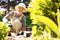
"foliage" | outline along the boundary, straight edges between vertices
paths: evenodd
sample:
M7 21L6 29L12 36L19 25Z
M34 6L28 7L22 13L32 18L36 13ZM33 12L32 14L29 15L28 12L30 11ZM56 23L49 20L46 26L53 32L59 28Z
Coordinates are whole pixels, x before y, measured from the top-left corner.
M51 37L52 35L51 35L52 30L57 36L60 36L59 30L60 28L59 25L60 25L60 17L59 14L60 12L59 11L57 11L57 9L60 10L60 1L59 0L44 0L42 1L42 0L31 0L30 4L29 4L28 10L30 12L30 18L32 20L32 24L36 25L36 27L38 27L38 30L35 30L38 31L40 26L43 29L43 31L41 30L40 31L42 31L43 35L45 30L47 33L50 33ZM41 25L43 25L43 27ZM48 27L46 28L46 26ZM47 32L48 30L49 32ZM45 28L44 27L45 27ZM44 28L44 29L43 28Z
M38 20L37 21L44 23L46 25L53 31L58 35L58 29L56 24L50 19L46 17L42 16L38 15L40 16L37 16L34 18ZM36 21L36 20L34 21L35 23ZM47 22L47 20L48 20L48 21ZM47 25L47 23L48 23L48 24ZM53 25L52 26L52 24L53 24Z
M26 27L32 27L31 20L30 21L30 16L26 15Z
M10 30L10 29L7 24L5 24L2 22L0 22L0 40L6 40L6 36L7 37Z
M59 9L57 9L57 22L58 22L58 30L59 30L59 35L60 35L60 12ZM60 37L60 36L59 37Z
M2 19L5 14L4 15L5 11L4 10L2 11L1 9L0 14L0 21L2 21Z

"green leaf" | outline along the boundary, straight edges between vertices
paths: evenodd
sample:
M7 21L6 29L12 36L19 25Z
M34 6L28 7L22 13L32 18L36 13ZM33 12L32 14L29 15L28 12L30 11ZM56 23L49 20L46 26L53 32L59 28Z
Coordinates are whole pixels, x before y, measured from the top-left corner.
M50 19L50 18L43 16L39 16L41 15L35 17L39 19L38 20L46 25L54 32L58 35L58 28L56 24L54 23L55 22Z
M60 36L60 12L58 8L57 11L57 20L58 24L59 34Z

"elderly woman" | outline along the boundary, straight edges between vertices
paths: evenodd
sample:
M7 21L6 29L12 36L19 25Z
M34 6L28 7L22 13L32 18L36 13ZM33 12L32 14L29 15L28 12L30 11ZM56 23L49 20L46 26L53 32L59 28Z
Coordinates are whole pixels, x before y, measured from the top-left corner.
M6 23L7 23L8 19L10 19L11 20L12 28L17 35L21 30L24 31L26 26L26 18L24 14L22 13L26 12L26 5L23 3L19 3L15 8L16 11L12 12L10 12L3 18L3 22Z

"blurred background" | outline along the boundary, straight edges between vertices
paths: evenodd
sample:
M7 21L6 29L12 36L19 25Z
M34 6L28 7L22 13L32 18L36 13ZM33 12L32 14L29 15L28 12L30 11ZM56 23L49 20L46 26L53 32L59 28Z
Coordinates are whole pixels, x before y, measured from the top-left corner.
M3 12L1 16L0 14L0 21L2 21L2 19L8 12L13 11L15 6L20 3L25 3L26 4L26 8L27 8L30 1L31 0L0 0L0 10L4 10L4 14ZM27 12L23 14L27 15L26 16L27 24L26 25L27 27L31 27L30 23L31 25L30 15L29 17L29 12Z

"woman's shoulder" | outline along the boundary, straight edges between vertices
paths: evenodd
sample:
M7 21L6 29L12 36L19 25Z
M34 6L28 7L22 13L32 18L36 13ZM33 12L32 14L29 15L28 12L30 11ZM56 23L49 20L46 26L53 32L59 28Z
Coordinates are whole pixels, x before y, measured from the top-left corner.
M24 15L23 13L23 17L27 17Z
M26 17L23 13L22 20L25 19L26 19Z
M11 11L7 14L12 14L10 15L14 14L14 11Z

